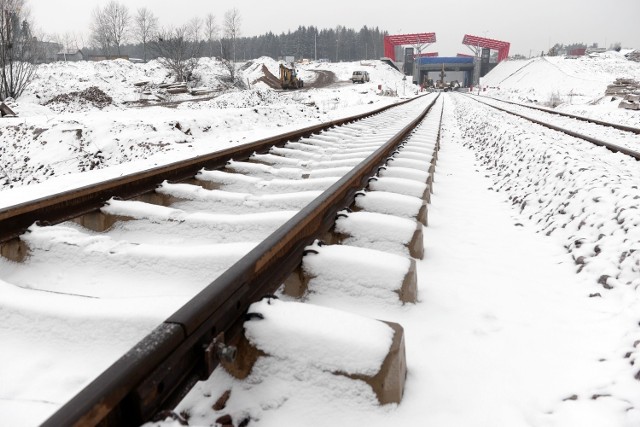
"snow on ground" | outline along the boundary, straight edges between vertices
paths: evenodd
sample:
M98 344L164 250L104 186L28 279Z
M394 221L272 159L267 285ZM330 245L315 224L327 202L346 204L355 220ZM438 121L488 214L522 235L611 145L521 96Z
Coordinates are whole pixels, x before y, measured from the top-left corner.
M558 105L557 110L615 122L624 123L631 126L640 126L640 112L617 108L621 98L614 99L610 96L605 96L605 89L618 78L629 78L640 81L640 63L628 60L622 52L611 51L604 53L570 59L564 56L548 57L541 57L525 60L503 61L482 79L481 85L487 88L482 94L520 102L548 105Z
M179 409L190 410L193 425L212 425L217 415L210 406L227 389L233 390L225 411L237 420L250 416L252 425L358 426L417 425L468 426L630 427L640 425L640 385L637 362L640 349L638 271L638 172L617 156L599 151L577 154L564 136L565 149L540 151L539 142L549 134L528 124L510 130L512 122L448 96L445 106L443 139L425 237L425 260L418 262L419 303L403 305L366 296L311 294L306 303L402 324L406 334L408 373L404 399L399 405L377 406L369 387L316 367L306 372L293 371L285 364L262 360L247 381L237 381L219 369L195 390L198 400L186 400ZM39 80L18 103L19 118L0 119L0 206L156 165L385 105L398 99L377 96L377 86L403 92L402 76L379 63L310 64L300 67L305 80L318 70L331 70L340 81L326 88L284 93L257 84L247 91L231 91L205 101L141 108L125 103L139 95L132 83L144 80L166 82L166 72L153 64L135 65L116 61L108 63L69 63L43 67ZM553 79L563 79L584 108L595 116L615 117L621 123L635 125L630 117L607 105L589 106L587 99L597 100L616 77L639 78L638 65L611 55L577 60L549 58L535 60L519 71L513 63L503 63L491 73L501 87L487 92L519 101L543 98L554 91ZM0 387L0 418L9 425L29 425L27 413L40 420L51 402L27 402L18 396L21 378L1 378ZM44 295L42 318L24 319L44 334L53 322L57 339L49 353L26 355L23 362L45 369L65 350L64 321L55 307L64 296ZM42 104L56 95L85 89L97 85L115 101L103 110L82 104L59 113ZM17 317L25 296L1 281L0 316ZM354 69L366 68L373 78L369 84L355 85L345 81ZM118 305L118 311L153 322L157 319L147 310ZM44 250L55 242L42 226L32 236ZM121 345L140 331L115 331L114 346ZM100 321L111 300L96 301L94 322ZM203 82L215 82L216 65L205 62L211 69L201 71ZM97 235L77 243L89 245L106 243ZM186 255L210 263L197 247ZM139 249L120 246L120 256L127 257ZM158 304L176 305L175 298L158 297ZM595 167L590 158L606 158L606 166ZM246 68L250 80L257 74L253 64ZM526 146L500 149L496 142ZM260 59L273 72L277 62ZM181 186L168 184L165 191L182 191ZM12 305L1 303L11 293ZM103 364L99 357L84 363ZM72 236L78 231L72 227L64 232ZM162 215L184 215L177 210Z
M473 101L447 97L442 140L425 238L425 259L418 262L419 302L405 305L364 292L348 293L312 292L306 298L306 303L399 323L405 328L408 376L402 403L378 406L372 392L359 381L345 382L344 377L313 366L313 352L301 369L304 358L298 351L290 364L284 356L260 359L249 377L238 381L219 368L176 408L195 426L211 426L223 413L231 416L237 426L243 420L260 427L295 425L321 427L329 425L382 427L390 425L586 427L631 427L640 424L640 383L637 379L640 332L638 325L638 257L631 248L637 248L639 214L629 206L621 224L622 203L639 198L640 194L627 183L640 180L634 161L575 144L569 137L562 138L562 148L539 140L549 140L549 131L524 122L504 120L498 113L478 109ZM227 389L231 394L224 410L211 409ZM605 163L585 169L586 159L592 152ZM606 270L617 280L597 282ZM292 316L289 323L296 325L302 317ZM178 425L168 421L147 426ZM590 186L582 188L583 178L589 178ZM629 262L617 258L624 251ZM587 195L599 196L596 204ZM270 337L266 335L255 338L260 342ZM602 250L593 250L598 241Z
M377 86L396 87L403 75L380 61L371 61L372 81L364 86L339 81L328 87L286 92L274 90L263 85L254 85L248 90L221 90L211 99L193 101L193 96L186 94L169 96L170 105L145 107L130 102L140 100L141 89L134 87L135 83L146 81L154 88L171 81L171 75L155 60L145 64L133 64L123 60L115 61L54 63L41 66L37 78L17 103L18 117L0 119L0 206L5 206L58 190L72 188L110 177L264 138L279 133L368 111L396 102L398 98L378 95ZM75 102L45 106L46 102L59 95L86 90L95 86L113 99L113 103L103 108L98 108L89 103ZM223 66L215 59L204 57L195 73L201 86L215 89L221 86L219 76L225 73ZM305 76L315 76L318 69L339 72L339 80L361 65L357 63L309 65L301 72ZM263 57L248 66L246 79L251 83L262 75L262 63L277 74L278 62Z

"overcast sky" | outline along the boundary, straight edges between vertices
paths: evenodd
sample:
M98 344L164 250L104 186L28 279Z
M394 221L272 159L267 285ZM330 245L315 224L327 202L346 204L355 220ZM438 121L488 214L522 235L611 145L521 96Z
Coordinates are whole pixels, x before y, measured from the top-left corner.
M242 0L230 1L194 0L123 0L132 14L139 8L145 6L151 9L159 19L161 26L179 26L198 16L203 18L209 13L213 13L220 24L226 10L237 7L242 17L241 33L247 36L259 35L269 31L278 33L296 29L299 25L332 28L338 25L359 29L364 25L380 28L394 34L436 32L437 42L426 49L445 55L470 52L461 43L464 33L511 42L511 54L536 55L558 42L564 43L583 42L589 44L596 42L603 48L620 41L624 47L640 48L640 0L469 0L422 2L401 2L374 0L323 0L316 2L286 2L270 0ZM48 35L70 33L87 38L92 11L98 6L103 6L110 0L26 0L38 28ZM317 10L313 10L312 4L317 4Z

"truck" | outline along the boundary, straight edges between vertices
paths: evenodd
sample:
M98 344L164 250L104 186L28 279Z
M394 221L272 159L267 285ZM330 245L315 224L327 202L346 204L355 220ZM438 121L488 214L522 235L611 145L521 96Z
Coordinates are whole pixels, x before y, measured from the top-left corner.
M298 77L295 68L293 64L289 67L281 63L279 67L280 73L280 82L282 89L296 89L303 88L304 84L303 80Z
M371 80L367 71L354 71L352 75L351 80L355 85L356 82L363 83L368 82Z

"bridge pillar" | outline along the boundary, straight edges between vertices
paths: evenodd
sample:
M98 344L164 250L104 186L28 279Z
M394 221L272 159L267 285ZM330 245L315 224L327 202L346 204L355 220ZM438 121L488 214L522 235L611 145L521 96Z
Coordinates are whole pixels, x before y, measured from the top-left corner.
M478 56L474 56L474 60L473 79L473 86L478 86L479 84L480 73L481 63L480 59Z

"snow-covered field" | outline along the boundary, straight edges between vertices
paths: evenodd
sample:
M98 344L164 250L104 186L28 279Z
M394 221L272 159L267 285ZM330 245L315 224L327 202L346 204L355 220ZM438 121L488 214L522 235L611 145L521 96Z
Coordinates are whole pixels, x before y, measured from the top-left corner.
M514 101L544 105L559 104L557 109L564 112L640 127L640 116L638 112L618 108L620 97L616 99L605 95L606 88L618 78L630 78L640 82L640 63L630 61L621 53L612 51L601 54L596 54L571 59L564 56L548 57L538 57L526 60L503 61L485 77L481 81L482 86L487 88L484 94Z
M246 66L244 77L252 87L244 91L225 89L219 78L225 71L218 60L203 57L196 74L199 80L198 87L216 90L214 98L197 101L189 94L166 95L173 106L142 106L134 102L144 97L143 90L133 85L140 82L149 82L148 90L157 94L160 84L172 82L169 73L155 61L144 64L133 64L123 60L95 62L58 63L42 65L37 78L13 107L19 117L0 119L0 206L49 192L50 188L66 188L117 175L263 138L275 134L372 110L394 102L399 98L378 95L378 84L385 90L402 87L402 74L377 60L366 66L372 77L371 82L363 85L341 84L327 88L285 92L273 90L261 82L253 83L262 76L262 64L278 76L278 63L269 58L261 58ZM47 103L57 96L96 87L114 100L102 108L80 101ZM313 64L301 68L301 75L308 83L313 81L319 68L334 72L340 81L347 79L353 70L363 68L359 63ZM52 187L45 185L62 176ZM6 191L19 187L18 191Z
M640 255L639 170L636 163L598 148L583 149L571 139L501 115L455 95L446 95L442 141L425 239L425 259L418 262L419 302L405 305L364 295L345 298L319 292L307 296L305 303L400 323L406 332L408 375L404 398L399 405L378 406L371 391L359 383L304 364L319 352L298 358L294 367L280 359L263 359L245 381L236 380L220 369L179 406L191 416L191 425L211 425L224 412L237 422L248 417L251 425L357 426L418 425L461 426L628 427L640 425L640 373L637 363L640 352ZM133 83L149 81L156 85L169 81L166 71L154 62L142 65L122 61L44 65L36 82L17 103L18 118L0 118L0 206L7 206L42 195L160 164L380 107L399 98L378 96L377 85L403 93L402 75L379 62L301 65L302 79L311 83L317 70L332 70L341 82L325 88L291 92L274 91L258 81L263 64L277 76L277 63L265 57L244 68L251 90L219 92L213 99L142 108L131 104L142 96ZM539 104L557 92L571 100L558 108L638 127L640 113L622 110L603 99L605 87L619 77L640 78L640 64L611 54L579 59L548 58L501 63L484 81L489 95ZM21 384L32 380L0 370L0 425L35 425L60 402L34 402L21 395ZM102 109L82 103L42 105L57 95L83 90L95 85L113 99L113 104ZM4 278L0 267L0 281L7 290L0 295L0 336L7 331L2 318L26 300ZM199 69L200 87L219 88L220 65L206 58ZM53 355L24 354L46 370L57 370L56 357L64 354L64 331L58 331L59 351ZM356 85L346 81L353 70L366 67L372 77L370 84ZM216 412L210 406L228 388L232 393L224 411ZM255 340L265 339L273 345L283 338L252 331ZM27 321L44 333L46 327L33 317ZM127 338L127 331L115 332L120 346ZM292 309L285 313L293 319L305 318ZM182 101L191 95L174 95L170 101ZM376 340L385 340L385 331L375 331ZM136 316L154 316L142 309ZM320 322L314 333L325 333ZM119 307L125 317L131 307Z

